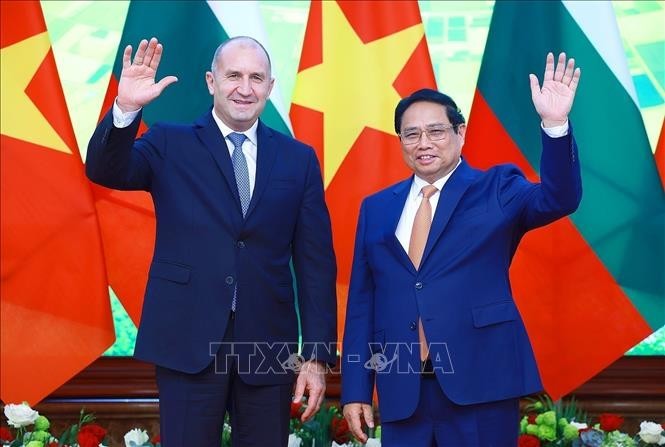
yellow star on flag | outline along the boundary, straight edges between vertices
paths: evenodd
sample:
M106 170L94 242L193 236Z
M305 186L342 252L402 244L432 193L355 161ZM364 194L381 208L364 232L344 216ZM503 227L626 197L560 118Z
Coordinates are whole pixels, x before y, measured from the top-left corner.
M0 124L0 132L5 135L59 151L71 154L71 151L43 114L29 97L25 91L50 50L50 41L46 31L4 48L0 50L1 67Z
M336 2L324 1L322 5L322 46L323 62L298 73L292 103L322 112L324 116L323 136L324 144L324 186L328 186L354 143L366 126L387 133L393 133L393 109L401 97L392 85L423 37L424 31L422 23L365 44L358 36Z

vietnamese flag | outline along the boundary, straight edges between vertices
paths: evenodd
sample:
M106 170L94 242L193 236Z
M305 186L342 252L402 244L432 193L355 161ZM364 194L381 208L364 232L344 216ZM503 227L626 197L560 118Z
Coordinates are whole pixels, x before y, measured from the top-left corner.
M511 268L513 294L528 331L546 391L556 400L583 384L665 323L665 231L665 196L643 124L612 7L609 2L543 1L501 1L495 5L470 118L463 154L472 165L483 168L506 162L516 163L531 180L537 181L541 150L539 120L531 101L528 74L533 72L541 77L547 52L565 51L581 67L582 76L570 118L578 145L583 185L583 195L580 207L574 214L551 225L528 233L521 243Z
M101 355L115 340L99 228L91 191L80 158L39 1L1 1L1 117L0 121L1 147L1 339L0 396L5 403L26 401L34 405Z
M312 1L292 101L290 116L296 138L314 147L322 168L327 202L331 215L334 245L338 263L338 277L337 281L339 336L341 341L353 252L356 225L361 201L366 196L409 176L410 172L403 161L398 138L394 131L394 108L401 98L420 88L436 88L435 81L417 1Z

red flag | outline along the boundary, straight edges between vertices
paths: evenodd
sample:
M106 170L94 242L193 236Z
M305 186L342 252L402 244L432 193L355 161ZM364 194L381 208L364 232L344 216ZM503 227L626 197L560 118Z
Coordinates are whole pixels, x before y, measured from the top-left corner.
M98 224L92 197L75 140L39 1L2 1L1 6L2 109L1 114L1 318L1 377L0 396L4 402L38 402L102 354L114 342L114 331Z
M290 114L295 136L315 148L323 170L327 201L331 215L335 250L338 262L338 279L337 283L339 335L341 340L352 259L355 228L361 201L365 196L407 177L411 173L403 162L398 139L394 132L393 113L399 99L420 88L436 88L435 81L417 1L348 1L326 2L314 1L311 5Z
M659 138L654 156L656 161L656 165L660 175L662 187L665 188L665 118L664 118Z

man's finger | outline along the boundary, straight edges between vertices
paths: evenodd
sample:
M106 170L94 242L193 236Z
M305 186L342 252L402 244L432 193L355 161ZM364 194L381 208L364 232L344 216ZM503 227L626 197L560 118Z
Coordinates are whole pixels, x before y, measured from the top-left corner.
M564 74L562 79L562 83L566 85L569 85L571 81L574 72L574 68L575 62L574 58L570 58L566 66Z
M299 375L297 380L296 382L296 386L293 401L297 402L301 401L304 393L305 387L305 382L302 376L303 375Z
M566 56L564 52L563 52L559 55L553 80L557 81L561 81L563 77L565 68L565 64Z
M350 429L352 433L360 442L365 443L367 440L367 436L362 430L362 425L360 417L360 413L354 410L347 413L346 418Z
M155 51L153 56L150 62L149 66L156 71L160 63L163 52L163 45L158 43L155 49Z
M546 82L545 81L553 79L554 73L554 57L552 51L547 54L546 60L546 64L545 68L543 81Z
M575 93L580 79L581 74L581 70L578 66L575 70L569 86L571 90Z
M374 428L373 411L371 406L369 405L362 405L362 409L364 418L369 428Z
M322 387L311 378L307 382L309 391L308 404L306 409L302 416L302 420L305 421L315 414L319 410L322 400Z
M135 65L139 65L143 64L143 62L148 45L148 41L144 38L139 44L134 59L134 63Z
M150 39L150 40L147 47L143 62L145 63L143 64L150 66L151 64L152 59L155 53L156 47L158 43L157 39L154 37Z
M529 75L532 100L536 101L535 100L535 99L540 92L541 91L540 86L538 79L533 73Z
M131 45L127 45L124 50L122 60L123 65L123 69L129 68L131 65L131 61L132 47Z
M157 83L156 86L160 94L165 88L174 83L178 81L178 78L174 76L166 76Z

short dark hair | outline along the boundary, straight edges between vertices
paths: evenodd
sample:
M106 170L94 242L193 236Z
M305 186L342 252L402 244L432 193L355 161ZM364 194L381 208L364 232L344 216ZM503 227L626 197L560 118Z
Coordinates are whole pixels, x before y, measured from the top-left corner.
M401 123L404 112L413 104L417 102L430 102L439 104L444 106L448 118L450 122L454 127L455 132L457 132L457 126L465 123L465 119L454 100L447 95L433 89L425 88L416 91L400 100L395 109L394 123L396 133L399 135L401 131Z

